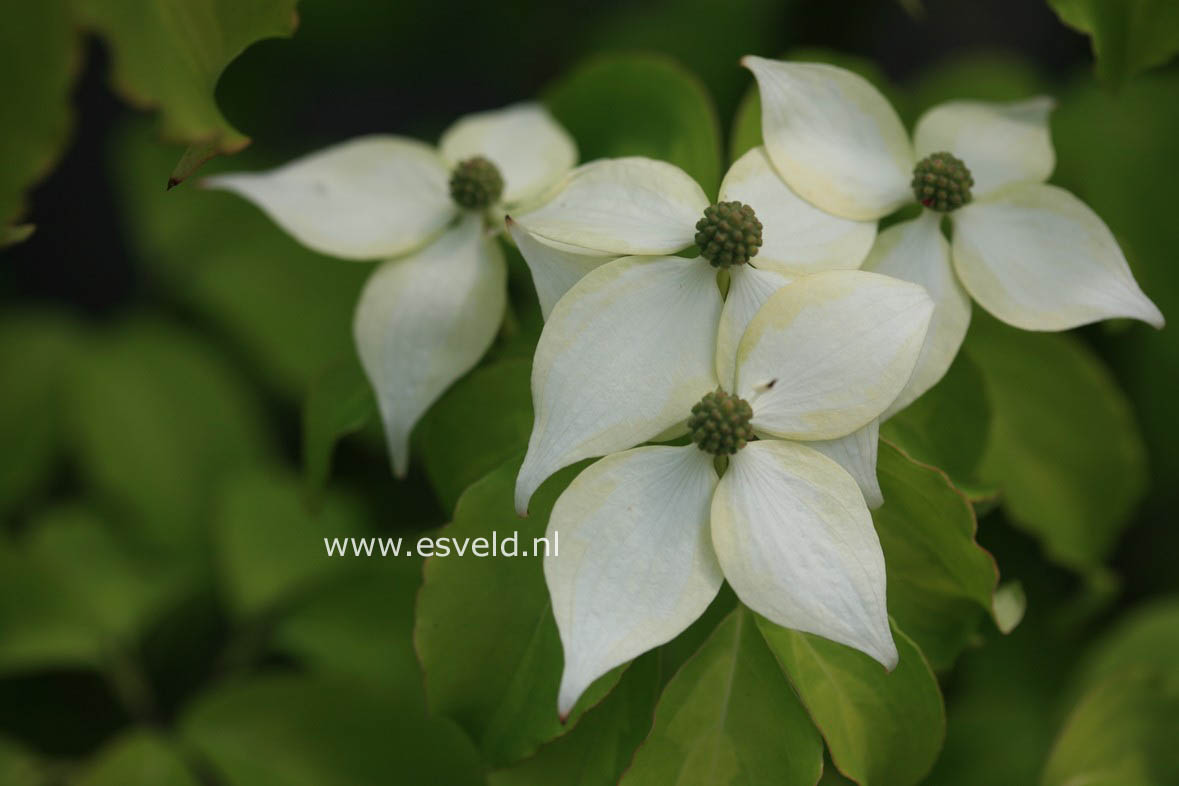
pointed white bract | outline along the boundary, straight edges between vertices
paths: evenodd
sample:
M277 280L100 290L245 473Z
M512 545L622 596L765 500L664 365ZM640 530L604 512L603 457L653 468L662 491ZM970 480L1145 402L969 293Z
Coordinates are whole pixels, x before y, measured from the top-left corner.
M880 417L862 428L844 437L835 440L806 442L807 445L839 463L841 467L849 473L858 485L869 508L875 509L881 506L884 500L878 481L876 469L878 449Z
M547 537L560 545L558 555L544 558L545 575L566 658L557 707L564 717L587 687L606 672L675 637L702 614L718 591L723 579L713 551L708 528L710 506L717 477L710 456L692 447L653 447L638 448L609 456L583 471L560 497L549 520Z
M592 270L616 258L610 255L592 254L569 250L540 240L525 230L509 216L507 220L508 231L529 268L537 294L543 318L547 320L555 304L575 283Z
M769 297L794 279L774 270L760 270L747 264L730 269L730 284L721 314L716 343L716 362L718 381L725 390L735 390L736 363L738 347L750 321Z
M923 287L934 301L935 308L926 339L913 374L903 390L884 413L885 419L914 401L943 377L955 358L969 327L971 312L970 299L953 272L950 256L950 246L940 230L941 215L932 211L924 211L917 219L892 226L881 234L864 265L864 269L914 283Z
M784 439L827 440L840 438L868 424L885 410L907 384L923 344L934 305L922 287L881 275L860 271L831 271L801 278L772 295L750 323L738 349L736 394L754 405L754 427Z
M955 268L966 289L985 308L1006 323L1029 330L1063 330L1103 319L1122 317L1139 319L1161 329L1165 321L1160 311L1139 288L1110 230L1092 210L1070 193L1053 185L1025 184L1008 187L955 212L952 251Z
M1055 155L1051 142L1048 118L1055 104L1051 98L1040 97L1008 104L974 101L953 101L933 107L920 118L913 133L917 159L939 152L948 151L966 162L974 181L972 192L975 198L984 197L996 189L1013 183L1046 181L1054 169Z
M777 625L816 634L861 650L891 669L898 659L887 616L884 558L871 518L854 480L833 461L805 445L776 440L754 442L732 457L728 471L720 480L712 504L712 539L725 577L744 604Z
M460 119L443 134L439 144L440 152L450 167L474 156L486 157L498 168L504 180L503 202L509 205L518 205L538 197L560 180L577 163L577 147L571 136L557 123L543 106L533 103L521 103L501 109L469 115Z
M535 419L526 457L517 480L516 509L523 514L535 489L553 472L581 459L623 450L650 439L687 418L690 407L717 384L714 369L715 336L722 304L713 269L698 259L625 257L597 268L575 285L557 304L546 323L534 357L532 384Z
M621 255L651 255L672 254L693 245L696 222L710 203L700 186L675 165L649 159L634 157L602 160L586 164L571 172L550 198L535 210L513 215L514 220L530 232L544 239L583 248L589 251Z
M730 167L720 187L719 201L738 201L753 207L763 226L762 245L751 263L760 269L774 269L792 275L817 272L825 270L858 268L870 249L876 234L876 221L857 221L839 217L819 209L794 193L773 167L763 148L759 147L749 151Z
M413 255L382 264L368 280L358 302L354 320L354 337L361 362L376 395L396 475L403 477L408 467L410 430L427 408L459 377L477 363L492 342L502 320L506 301L506 265L497 243L484 237L480 217L470 214L434 242Z
M866 80L850 71L825 64L784 62L749 56L741 62L754 73L761 94L763 138L768 155L789 186L800 196L831 214L857 220L877 220L913 199L908 183L916 160L906 131L888 101Z

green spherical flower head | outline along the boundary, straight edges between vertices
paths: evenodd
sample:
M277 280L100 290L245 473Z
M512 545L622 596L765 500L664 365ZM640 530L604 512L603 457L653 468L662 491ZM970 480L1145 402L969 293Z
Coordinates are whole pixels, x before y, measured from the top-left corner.
M930 155L917 163L911 185L918 201L926 207L941 212L950 212L970 202L972 198L970 189L974 182L969 170L961 160L947 152L938 152Z
M456 165L452 172L449 183L451 196L458 205L464 208L474 210L484 209L495 203L503 193L504 181L497 167L489 160L482 156L476 156L465 160Z
M732 201L718 203L707 208L696 226L695 242L701 253L714 267L728 267L747 263L755 255L762 244L762 225L755 215L753 208L740 202Z
M700 402L693 406L687 424L692 440L700 449L718 456L734 454L755 437L750 421L753 415L752 408L745 400L719 389L705 395Z

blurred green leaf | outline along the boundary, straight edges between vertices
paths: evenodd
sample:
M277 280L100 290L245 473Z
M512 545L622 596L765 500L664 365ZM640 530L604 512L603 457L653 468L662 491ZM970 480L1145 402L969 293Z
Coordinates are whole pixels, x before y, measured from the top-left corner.
M637 659L623 674L618 684L601 703L587 711L575 729L541 747L536 754L509 768L494 771L489 776L489 786L550 786L556 782L566 786L616 786L630 763L635 751L650 729L660 685L661 657L659 652L651 652Z
M109 524L83 508L64 507L52 510L33 522L21 541L0 541L0 671L19 671L50 667L73 666L105 668L119 649L130 649L143 626L162 613L184 584L185 576L132 552L119 542Z
M31 751L26 750L23 746L0 735L0 782L9 786L44 786L47 780L42 763Z
M1087 348L1068 335L1022 332L977 312L964 348L982 371L993 412L990 440L980 468L982 479L1003 489L1002 505L1014 522L1041 540L1049 557L1078 571L1089 572L1098 567L1109 554L1144 491L1146 480L1145 452L1129 406L1104 367Z
M314 379L330 364L354 351L351 332L353 307L372 266L331 259L302 248L250 203L230 194L199 189L190 184L165 193L155 174L168 168L177 150L154 139L146 122L129 123L117 137L112 156L113 180L120 190L120 214L137 257L182 303L230 337L266 381L291 397L301 399ZM247 154L235 157L234 166L253 170L276 163Z
M1179 267L1175 263L1175 249L1179 247L1179 221L1175 221L1169 178L1159 176L1159 167L1173 160L1179 132L1179 73L1171 70L1141 76L1129 82L1115 95L1086 79L1065 93L1053 120L1058 158L1056 178L1089 204L1108 223L1128 257L1141 286L1172 322L1179 316ZM1106 354L1133 400L1135 412L1150 450L1155 495L1164 511L1179 499L1179 485L1171 481L1179 475L1179 424L1172 385L1160 384L1160 373L1179 367L1179 346L1173 325L1161 331L1134 322L1122 333L1104 336ZM1173 540L1155 550L1159 560L1154 571L1171 579L1176 575L1167 556L1179 549L1179 540Z
M133 106L161 109L160 134L171 142L195 143L220 153L238 152L250 140L231 126L218 109L213 90L227 65L257 39L291 36L297 21L294 0L260 0L244 3L233 0L154 0L145 3L132 0L74 0L80 23L101 33L115 53L112 80L115 90Z
M71 781L71 786L200 786L201 782L190 770L178 751L161 735L152 731L130 731L107 743L92 762L88 764L80 776Z
M68 138L72 119L69 103L70 87L80 59L80 40L70 18L70 0L40 0L36 2L15 4L5 9L4 24L0 26L0 72L11 76L6 81L4 100L0 102L0 127L5 131L0 137L0 235L14 230L9 226L19 218L24 208L24 190L47 174L56 162ZM16 236L8 235L8 242L19 242Z
M794 694L759 631L752 613L738 606L668 684L657 706L654 727L620 783L624 785L696 784L714 786L725 784L769 783L813 786L822 769L822 744L812 722Z
M881 425L881 437L895 444L916 461L934 466L945 472L956 485L973 498L981 492L976 470L985 450L990 428L991 410L986 394L984 379L976 364L965 354L960 353L941 381L915 401Z
M889 611L911 636L936 670L948 668L973 637L985 616L991 612L998 574L993 558L975 542L977 524L972 506L942 472L912 459L884 440L879 447L877 473L886 504L872 513L886 559Z
M406 786L460 786L483 783L479 761L469 742L449 721L424 716L418 708L394 701L386 694L348 680L294 675L275 675L225 684L200 698L181 719L180 735L214 766L226 786L365 786L393 781Z
M1115 85L1145 69L1165 63L1179 51L1179 5L1170 0L1047 0L1049 4L1065 24L1091 37L1097 72L1102 79Z
M67 373L81 350L80 331L72 321L56 314L28 312L8 314L0 323L0 376L5 382L4 396L0 396L0 443L5 447L0 459L0 515L7 513L46 485L61 442L60 406Z
M318 589L323 583L349 570L353 560L370 559L366 557L339 556L328 557L324 543L325 539L361 538L373 534L358 500L340 495L327 496L320 510L314 513L304 501L297 478L285 472L268 468L242 472L228 478L218 494L212 521L212 535L223 587L231 609L240 616L253 616Z
M332 454L339 439L360 430L377 418L377 406L369 384L354 352L350 352L325 369L312 383L305 399L302 414L303 465L305 486L309 499L317 505L330 476Z
M1115 674L1099 684L1084 697L1068 719L1049 757L1041 782L1045 786L1167 786L1179 782L1179 699L1179 671L1173 658L1167 670L1152 669Z
M1176 658L1179 651L1179 596L1154 600L1121 616L1110 630L1104 634L1089 648L1082 662L1076 682L1079 686L1090 687L1109 677L1130 671L1152 668L1161 670L1176 669Z
M718 190L721 172L721 148L719 122L711 96L698 78L668 57L645 54L609 54L592 57L545 89L543 99L557 118L577 140L582 162L606 157L643 156L667 161L684 169L712 196Z
M839 771L861 786L907 786L920 782L929 771L940 752L945 733L945 712L938 683L920 650L894 623L892 630L899 654L899 665L890 673L866 654L811 634L784 629L759 617L758 626L826 742L830 755Z
M529 518L518 518L514 511L513 490L521 459L518 455L468 488L457 504L453 521L437 533L461 545L465 539L518 536L519 557L436 556L426 561L423 585L418 597L415 642L425 673L428 703L432 711L452 718L472 737L486 761L495 766L507 765L532 753L544 742L570 730L584 710L598 703L618 680L618 669L600 679L583 695L564 725L557 716L557 693L562 665L561 646L534 538L544 537L551 506L581 467L566 469L549 479L533 497Z
M415 437L427 476L445 508L451 512L462 493L470 485L527 447L533 420L531 396L531 357L508 359L476 369L451 387L428 412L417 428Z
M919 74L913 83L908 86L909 106L915 111L909 121L915 121L918 114L944 102L960 100L1011 101L1025 99L1045 91L1048 87L1044 79L1030 63L1013 54L1004 52L979 52L954 56Z
M348 573L320 587L287 613L276 625L273 640L277 648L293 655L317 672L336 674L382 687L399 689L404 695L415 695L417 704L424 707L418 662L413 647L413 609L420 581L421 559L399 557L370 563L364 558L353 560Z
M805 47L792 50L779 59L801 62L815 62L831 64L851 71L865 78L884 94L900 114L904 116L907 100L875 62L870 59L829 49ZM729 148L730 163L735 161L748 150L762 144L761 105L757 84L752 83L742 98L735 113L731 129Z
M158 547L190 549L203 535L201 526L208 516L212 491L218 478L269 455L270 449L259 403L241 383L239 374L201 340L169 323L139 318L99 338L73 370L68 399L70 430L79 470L85 483L132 513L130 523L145 542Z

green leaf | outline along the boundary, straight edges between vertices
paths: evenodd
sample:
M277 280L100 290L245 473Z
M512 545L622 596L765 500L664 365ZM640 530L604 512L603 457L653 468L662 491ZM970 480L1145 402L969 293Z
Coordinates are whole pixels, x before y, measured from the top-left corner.
M467 487L527 447L533 420L531 396L531 357L508 359L477 369L459 381L443 395L422 420L415 435L426 473L444 507L451 512L462 493Z
M974 636L982 619L991 612L998 576L993 558L975 542L977 524L971 503L936 469L915 461L884 440L879 447L877 473L886 504L872 513L884 553L888 580L889 611L918 644L934 669L947 669Z
M260 0L244 3L233 0L153 0L147 3L130 0L75 0L76 11L82 24L100 33L114 52L112 82L116 91L133 106L160 108L160 135L173 142L196 143L218 153L238 152L250 140L230 125L217 107L213 91L225 67L250 45L263 38L290 36L296 26L295 0Z
M86 484L132 513L130 523L144 541L152 546L187 549L202 537L214 485L221 476L259 460L270 452L259 405L231 367L199 339L164 321L136 320L99 339L74 369L67 404L72 441L81 475Z
M991 408L987 398L984 379L976 364L966 355L960 353L941 381L910 405L881 425L881 437L894 443L916 461L934 466L946 473L958 487L974 498L991 495L981 488L976 470L985 450L990 428Z
M200 782L188 767L181 755L164 737L154 731L133 731L124 734L107 743L94 760L88 764L80 776L71 782L72 786L200 786Z
M1179 738L1179 674L1173 659L1168 670L1151 669L1116 674L1100 683L1082 700L1069 717L1048 759L1041 782L1043 786L1070 786L1074 784L1089 786L1165 786L1179 782L1179 748L1174 744Z
M47 781L42 762L30 751L26 750L23 746L0 735L0 782L12 786L43 786Z
M1031 63L1009 53L1001 52L980 52L955 56L922 73L909 88L910 105L920 113L940 103L957 100L1014 101L1029 98L1050 88Z
M166 609L184 585L185 578L171 569L140 557L118 542L108 524L84 508L56 508L33 522L21 541L0 540L0 671L22 671L55 666L74 666L103 668L109 664L116 649L130 647L143 627Z
M276 675L225 684L201 697L180 722L180 736L210 762L228 786L366 786L393 781L408 786L462 786L483 783L479 762L469 742L446 720L424 716L418 709L393 700L385 693L344 679L293 675Z
M232 611L241 616L257 615L307 593L350 569L352 560L362 560L368 557L326 556L325 539L364 537L372 534L359 500L339 495L329 496L315 513L303 501L300 485L294 476L275 469L258 469L235 474L220 489L212 518L212 534L224 591Z
M1165 63L1179 50L1179 6L1170 0L1047 0L1049 4L1065 24L1091 37L1098 75L1110 84L1117 85L1140 71Z
M655 725L620 783L624 786L675 784L709 786L725 784L769 783L813 786L822 771L822 744L812 722L794 694L759 632L752 613L738 606L668 684L657 705Z
M320 501L330 474L332 455L339 438L359 431L378 417L377 406L370 386L354 352L350 352L325 369L313 382L306 396L302 412L303 463L305 487L309 498L315 505Z
M1176 655L1179 651L1179 596L1155 600L1122 616L1111 630L1106 633L1087 651L1076 682L1082 686L1092 686L1109 677L1122 673L1149 668L1162 670L1175 669Z
M1109 554L1144 491L1146 478L1145 452L1128 404L1103 366L1087 348L1068 335L1018 331L977 313L964 348L982 371L993 412L991 434L980 470L983 480L1002 488L1002 505L1014 523L1040 539L1050 559L1085 573L1095 569Z
M7 513L46 487L61 441L60 405L67 373L80 349L80 335L77 327L71 320L52 314L31 312L7 315L0 324L0 376L5 382L4 396L0 396L0 443L5 447L0 456L0 513Z
M898 666L890 673L867 655L819 637L785 629L759 618L757 623L768 644L824 738L833 761L840 772L860 785L908 786L919 782L930 770L940 751L945 733L945 712L938 683L918 646L894 624L892 630L900 657Z
M367 559L361 560L344 576L320 588L287 613L277 625L272 638L276 647L295 656L317 672L339 674L358 681L366 681L378 686L399 688L403 693L417 696L416 703L424 707L418 664L412 641L414 601L420 583L421 561L415 558L398 557L368 564Z
M543 99L559 121L572 133L579 146L581 161L608 157L641 156L664 160L680 167L697 180L707 194L716 195L721 175L721 150L719 121L710 95L699 80L670 57L645 54L609 54L592 57L545 89Z
M428 703L432 711L452 718L473 738L484 759L494 766L504 766L534 752L540 744L569 730L584 710L600 701L618 679L618 669L598 681L583 696L564 725L557 716L557 694L562 665L561 647L537 550L536 538L543 538L552 505L580 468L565 469L544 484L533 499L529 518L520 519L514 512L513 489L521 459L518 455L467 489L457 504L453 521L438 533L457 547L475 538L508 537L516 533L521 557L484 557L436 556L426 561L423 585L418 597L415 643L425 672Z
M659 652L651 652L639 658L625 671L616 687L600 704L588 710L575 729L541 747L536 754L514 766L492 772L489 776L489 786L550 786L556 782L566 786L615 786L631 761L635 750L649 731L659 690L662 659Z
M324 257L300 246L254 206L233 194L186 187L164 193L156 174L167 169L177 150L156 140L145 121L130 122L117 134L112 159L124 227L138 260L190 309L228 337L265 382L294 399L301 400L314 380L332 363L353 353L352 316L357 297L373 266ZM252 171L278 163L246 153L233 159L233 167Z
M72 120L69 102L70 89L80 56L79 35L70 20L70 0L40 0L36 2L14 4L4 10L4 24L0 26L0 72L11 76L6 80L4 100L0 104L0 127L5 131L0 137L0 233L7 236L0 246L19 241L12 225L24 211L23 191L47 174L56 163L67 140Z

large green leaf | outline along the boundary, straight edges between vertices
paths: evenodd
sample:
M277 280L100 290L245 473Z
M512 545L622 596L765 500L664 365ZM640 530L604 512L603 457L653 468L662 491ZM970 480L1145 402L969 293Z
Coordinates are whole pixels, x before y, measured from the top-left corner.
M45 176L55 163L67 139L71 122L68 92L80 58L79 36L70 21L70 0L39 0L35 2L10 4L4 11L4 22L0 27L0 73L7 74L4 98L0 103L0 164L0 231L6 230L23 212L23 191L37 180ZM0 238L0 247L8 244Z
M297 477L275 469L260 469L241 472L227 479L219 491L212 520L212 535L222 588L232 612L242 616L254 616L315 591L323 584L349 570L353 561L370 557L326 556L325 539L362 538L373 534L358 500L340 495L329 496L317 511L312 511L303 499Z
M1142 668L1175 668L1176 655L1179 651L1179 597L1174 596L1155 600L1122 616L1112 630L1102 636L1086 653L1077 681L1081 686L1091 686L1112 675Z
M293 398L300 398L328 365L353 352L351 331L354 304L372 266L347 262L319 255L300 246L250 203L231 194L186 187L164 194L155 175L174 157L176 150L155 140L147 123L140 121L127 125L117 136L112 159L125 229L140 262L189 308L231 338L235 347L268 382ZM278 163L246 153L233 159L234 168L254 169Z
M1179 671L1172 660L1169 670L1151 669L1118 673L1103 681L1084 697L1069 717L1050 755L1041 781L1044 786L1167 786L1179 782L1179 749L1175 744L1179 737Z
M265 38L291 35L296 24L295 0L149 0L74 0L80 23L100 33L114 52L113 85L123 98L137 107L159 107L161 135L169 140L197 146L202 159L215 154L237 152L250 140L229 124L218 109L213 92L225 67L253 42Z
M0 324L0 376L5 382L4 396L0 396L0 443L5 447L0 456L0 514L6 513L25 502L27 497L45 488L60 442L60 407L65 379L80 345L80 331L72 321L53 314L29 312L6 316Z
M998 575L993 558L975 542L977 524L971 503L936 469L915 461L887 442L880 442L877 472L886 503L872 514L886 559L889 609L901 627L911 635L935 669L948 668L975 633L981 621L991 611Z
M139 556L119 543L108 523L84 508L57 508L33 521L22 539L0 541L0 672L66 666L105 668L116 660L118 650L129 650L144 625L159 615L176 596L185 579L181 574Z
M973 497L987 495L988 490L981 488L977 475L978 465L984 453L990 428L991 413L981 372L967 354L959 354L941 381L914 402L881 425L881 436L899 446L912 458L943 470L959 488Z
M892 631L900 657L898 666L890 673L866 654L816 636L785 629L759 618L758 626L824 738L833 761L841 773L860 785L908 786L919 782L930 770L940 751L945 733L945 712L938 683L920 650L895 624Z
M423 585L418 597L415 642L425 673L428 703L432 711L452 718L471 735L486 761L497 767L511 763L535 751L540 744L569 730L583 711L598 702L619 678L617 670L597 681L581 699L564 725L557 716L557 693L562 665L561 646L547 591L535 540L544 536L551 505L576 474L576 468L565 469L544 484L533 499L529 518L520 519L514 512L513 489L521 459L517 456L471 486L458 501L453 521L438 533L457 547L476 538L506 537L517 534L520 557L475 557L468 551L466 556L433 557L426 562Z
M1098 74L1105 80L1115 85L1145 69L1165 63L1179 51L1179 5L1170 0L1048 0L1048 4L1054 9L1064 23L1090 36Z
M452 510L463 491L472 483L527 447L533 419L530 382L531 358L510 358L478 369L458 382L431 408L416 430L416 441L426 472L445 509Z
M764 783L814 785L822 770L822 744L814 726L792 690L760 633L752 613L738 606L668 684L657 705L655 725L620 783L624 786L659 786L670 783L705 786Z
M982 371L993 412L991 434L980 470L983 480L1001 488L1003 505L1012 521L1040 539L1048 555L1062 564L1086 572L1096 568L1109 553L1144 492L1146 477L1145 452L1128 404L1102 364L1081 344L1069 335L1022 332L977 313L964 348Z
M592 57L548 87L542 97L553 113L577 140L582 160L635 155L665 160L678 166L695 178L709 195L715 195L721 176L720 126L711 97L697 78L670 58L656 55L611 54Z
M124 734L107 743L94 760L88 763L81 774L71 782L72 786L200 786L201 782L189 768L179 751L164 737L153 731L133 731Z
M378 418L377 406L371 388L354 352L349 353L328 366L312 383L305 398L302 413L302 442L304 481L309 500L318 505L330 475L332 455L338 439L358 431Z
M136 320L98 339L73 370L69 398L69 424L79 469L86 484L132 513L130 522L145 541L159 547L190 548L203 534L201 527L208 516L212 490L218 478L267 455L271 449L258 403L231 366L199 339L173 325L157 320Z
M211 763L227 786L368 786L391 781L408 786L461 785L482 783L479 762L468 740L449 722L423 715L420 708L372 688L371 684L333 678L292 675L276 675L225 684L201 697L180 722L181 737Z

